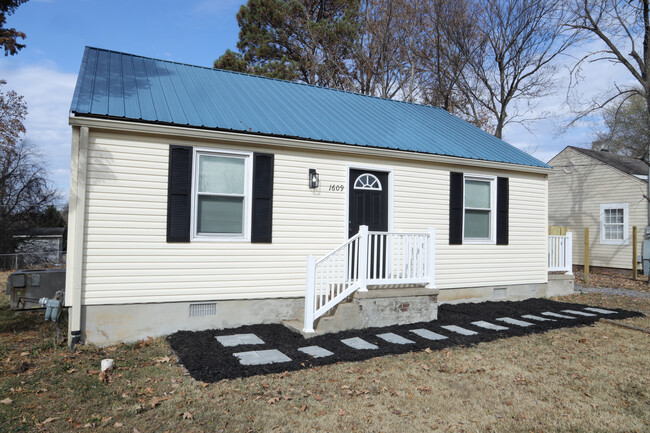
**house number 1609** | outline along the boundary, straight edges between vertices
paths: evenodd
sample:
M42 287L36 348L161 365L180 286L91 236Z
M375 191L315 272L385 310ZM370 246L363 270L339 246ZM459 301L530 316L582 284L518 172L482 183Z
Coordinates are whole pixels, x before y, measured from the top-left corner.
M344 185L329 185L329 191L343 191L344 189Z

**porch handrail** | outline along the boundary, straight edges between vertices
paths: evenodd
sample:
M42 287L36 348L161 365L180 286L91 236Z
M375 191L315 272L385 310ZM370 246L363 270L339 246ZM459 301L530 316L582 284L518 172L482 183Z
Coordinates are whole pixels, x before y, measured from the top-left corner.
M367 291L367 285L404 284L423 284L430 288L435 288L435 229L431 228L425 233L410 232L406 233L396 232L369 232L368 227L362 225L356 235L318 260L310 255L307 261L307 285L304 315L304 332L314 332L313 322L356 291Z
M573 243L572 232L567 232L566 235L548 235L548 272L560 272L564 271L567 275L572 275L572 257Z

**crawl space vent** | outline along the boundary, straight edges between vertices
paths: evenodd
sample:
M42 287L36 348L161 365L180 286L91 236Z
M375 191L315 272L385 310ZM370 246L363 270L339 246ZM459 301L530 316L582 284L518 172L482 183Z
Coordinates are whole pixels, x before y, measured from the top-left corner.
M502 299L507 297L507 295L506 288L497 288L493 289L493 297L497 299Z
M189 317L196 317L211 316L216 315L216 303L204 303L200 304L189 304Z

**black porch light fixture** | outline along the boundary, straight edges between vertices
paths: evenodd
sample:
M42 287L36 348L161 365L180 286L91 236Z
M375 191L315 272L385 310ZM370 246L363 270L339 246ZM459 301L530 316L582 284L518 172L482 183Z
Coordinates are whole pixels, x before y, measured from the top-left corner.
M319 184L319 175L316 170L317 169L309 169L309 188L313 189L318 188Z

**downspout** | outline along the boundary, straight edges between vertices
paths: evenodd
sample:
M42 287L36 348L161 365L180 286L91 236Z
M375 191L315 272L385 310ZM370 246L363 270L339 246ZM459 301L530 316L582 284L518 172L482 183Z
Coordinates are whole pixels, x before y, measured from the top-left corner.
M80 127L73 127L71 153L71 178L69 198L69 214L68 251L66 271L66 296L65 303L69 308L68 342L72 350L80 342L82 325L81 314L81 294L82 288L81 283L83 260L84 216L86 188L86 176L88 141L88 127L82 126Z

